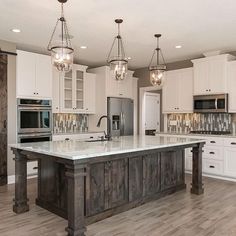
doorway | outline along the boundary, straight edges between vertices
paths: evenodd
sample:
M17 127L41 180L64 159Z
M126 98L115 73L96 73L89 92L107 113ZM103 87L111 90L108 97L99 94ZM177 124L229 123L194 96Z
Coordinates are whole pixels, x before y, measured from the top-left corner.
M7 56L5 55L0 55L0 186L7 184Z
M144 116L145 120L145 134L147 135L151 135L155 132L160 132L160 94L152 92L145 92L144 101L145 99L145 112Z
M162 90L154 87L141 87L139 93L139 134L142 135L154 135L156 131L157 132L163 131L164 123L164 116L162 113Z

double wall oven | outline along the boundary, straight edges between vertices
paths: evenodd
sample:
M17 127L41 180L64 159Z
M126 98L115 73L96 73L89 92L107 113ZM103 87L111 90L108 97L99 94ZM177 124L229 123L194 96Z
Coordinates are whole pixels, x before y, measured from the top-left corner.
M17 99L17 112L18 112L17 116L18 138L18 142L23 143L29 142L50 141L52 137L52 109L51 100L44 100L24 99Z

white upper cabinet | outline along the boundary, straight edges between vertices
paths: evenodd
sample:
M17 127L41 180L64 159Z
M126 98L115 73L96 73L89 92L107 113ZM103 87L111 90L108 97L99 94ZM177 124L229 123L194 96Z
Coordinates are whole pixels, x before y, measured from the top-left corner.
M228 105L228 109L230 113L236 113L236 91L235 93L236 85L236 61L232 61L227 63L227 90L229 95L228 99L229 99Z
M106 80L107 96L110 97L117 97L132 98L133 96L133 73L132 71L128 71L126 78L122 81L117 81L112 73L112 71L111 73L108 67L107 69L107 76Z
M231 55L227 54L222 54L224 55L219 55L193 60L192 61L194 65L194 95L199 95L227 93L226 83L227 69L227 62L234 59L235 58Z
M165 113L169 113L176 112L178 107L178 81L179 77L178 73L175 72L177 71L169 71L165 73L165 83L163 87L163 112Z
M60 100L60 112L67 113L84 113L95 114L95 103L96 75L92 74L86 73L87 66L75 65L74 63L72 70L60 76L60 95L61 93Z
M52 104L52 112L55 113L59 113L60 111L60 79L61 81L59 73L54 67L53 69L53 87L52 91L53 95Z
M87 73L85 74L84 87L84 102L85 100L84 106L86 113L95 114L96 110L95 104L96 104L95 98L96 88L96 75L91 73Z
M189 113L193 112L193 72L192 68L186 68L188 69L183 69L171 71L167 71L165 75L166 79L163 88L163 113Z
M22 98L33 98L48 99L52 99L52 71L51 58L48 56L18 50L17 53L17 97Z

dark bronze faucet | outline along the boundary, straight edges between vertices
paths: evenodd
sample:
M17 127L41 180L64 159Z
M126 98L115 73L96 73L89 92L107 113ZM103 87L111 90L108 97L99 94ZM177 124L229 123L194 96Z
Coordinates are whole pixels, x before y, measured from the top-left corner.
M99 119L98 124L97 122L97 127L100 127L102 119L105 118L107 119L107 134L104 130L105 136L105 138L109 141L113 140L112 139L110 129L110 118L108 116L104 115L105 116L101 116Z

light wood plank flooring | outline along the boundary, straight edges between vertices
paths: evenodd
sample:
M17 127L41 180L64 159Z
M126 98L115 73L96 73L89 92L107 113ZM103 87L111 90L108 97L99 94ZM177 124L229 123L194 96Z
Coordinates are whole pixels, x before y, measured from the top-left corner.
M208 178L204 178L205 188L205 194L200 196L192 195L189 192L189 188L190 176L187 176L188 189L166 197L146 204L139 207L104 220L88 226L86 236L211 236L236 236L236 183ZM14 186L0 187L0 236L62 236L66 235L64 229L68 223L63 219L35 205L34 201L36 194L36 184L34 180L29 180L28 186L28 193L30 200L30 211L23 214L17 215L12 212L12 200L14 192Z

